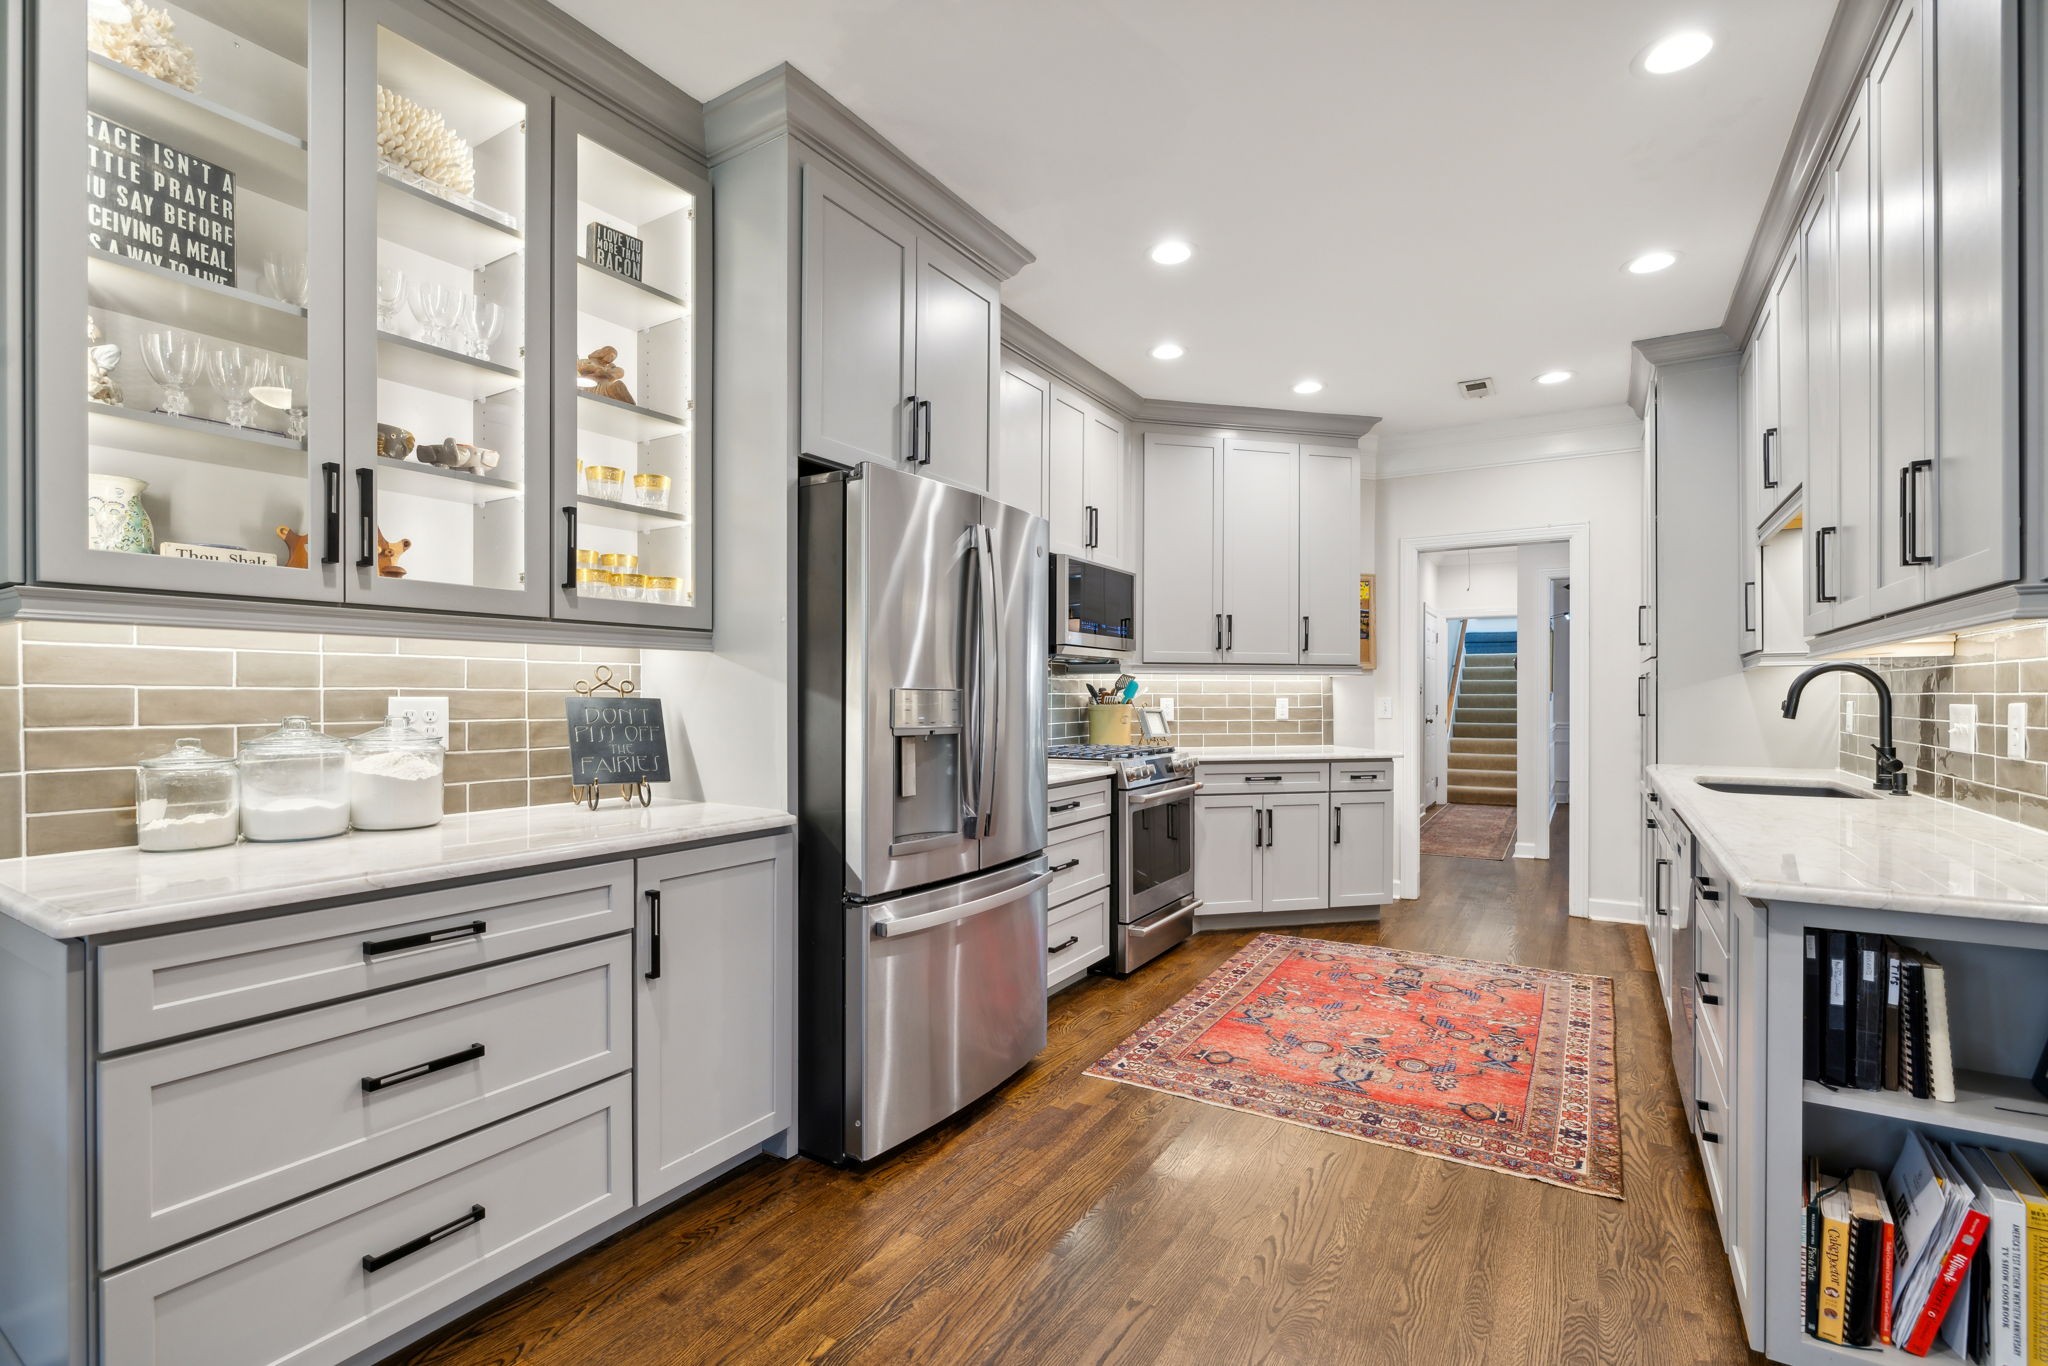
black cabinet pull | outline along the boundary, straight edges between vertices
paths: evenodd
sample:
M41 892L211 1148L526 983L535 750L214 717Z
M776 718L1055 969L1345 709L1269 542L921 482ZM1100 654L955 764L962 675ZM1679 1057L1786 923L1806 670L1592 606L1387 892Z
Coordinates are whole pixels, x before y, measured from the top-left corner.
M1256 782L1266 782L1277 783L1283 781L1284 775L1273 774L1263 775L1244 775L1241 780L1247 783Z
M1310 649L1310 618L1304 614L1302 621L1301 653L1306 654Z
M1658 828L1658 821L1653 817L1646 817L1645 822L1646 829L1654 830Z
M1072 935L1060 944L1048 947L1048 956L1054 956L1074 946L1080 942L1078 935Z
M1815 536L1815 602L1824 604L1838 602L1838 595L1829 591L1827 580L1827 550L1830 539L1838 533L1839 527L1827 526L1818 529Z
M358 523L359 553L355 563L357 568L374 568L376 561L375 471L367 466L357 470L358 492Z
M1923 551L1920 545L1919 530L1922 512L1920 475L1924 472L1931 475L1935 465L1931 458L1911 461L1902 471L1902 510L1905 514L1905 523L1902 529L1902 549L1904 553L1904 563L1909 566L1933 564L1934 556Z
M1648 692L1649 674L1639 674L1637 693L1637 715L1639 719L1646 719L1648 715Z
M920 400L913 394L906 399L910 419L909 430L910 448L908 462L914 466L923 464L921 454L920 419L921 411Z
M322 565L339 565L342 555L342 509L341 505L342 467L339 462L327 462L322 464L324 507Z
M919 400L919 412L922 430L922 456L920 464L929 467L933 459L932 417L932 402L928 400Z
M363 1076L360 1082L363 1093L371 1093L482 1058L486 1053L485 1044L475 1043L457 1052L379 1076Z
M1637 643L1639 647L1645 646L1649 643L1647 637L1647 620L1648 604L1639 604L1637 614Z
M578 586L577 574L578 562L578 509L573 506L567 506L562 509L565 531L565 558L564 575L561 586L565 593L574 592Z
M1224 619L1225 625L1225 650L1234 650L1234 617L1227 612Z
M1215 617L1215 650L1220 653L1223 648L1223 616L1220 612Z
M1662 893L1665 883L1665 876L1672 865L1670 860L1659 858L1654 861L1652 896L1654 913L1661 916L1669 916L1669 910L1665 905Z
M1052 866L1049 871L1056 875L1069 871L1079 866L1081 860L1077 857Z
M427 1248L459 1231L482 1222L486 1216L485 1207L474 1203L466 1214L394 1248L386 1253L362 1256L361 1262L365 1272L374 1272Z
M1259 810L1254 810L1254 849L1262 849L1265 844L1265 830L1263 812Z
M645 894L649 912L649 967L644 976L649 981L660 979L662 973L661 949L662 945L662 900L660 890L649 890Z
M1273 812L1269 809L1265 813L1265 823L1266 833L1265 842L1267 848L1275 847L1277 842L1273 816Z
M1721 1140L1719 1134L1714 1131L1702 1129L1700 1132L1700 1137L1703 1142L1718 1144Z
M1342 806L1335 806L1333 810L1333 844L1341 846L1342 836Z
M1071 801L1050 805L1049 814L1060 814L1065 812L1079 809L1083 804L1083 800L1077 799Z
M1710 880L1705 874L1695 875L1695 881L1699 894L1704 901L1717 902L1721 900L1721 894L1713 888Z
M1710 1112L1712 1108L1711 1104L1704 1098L1696 1099L1695 1105L1699 1112L1704 1113Z
M465 925L454 926L386 940L363 941L362 946L363 955L366 959L393 952L454 942L483 935L486 930L486 923L478 919Z
M1754 634L1757 630L1755 619L1754 602L1756 585L1755 581L1745 581L1743 588L1743 630L1745 634Z
M1775 468L1778 451L1779 430L1776 426L1765 430L1763 434L1762 456L1763 466L1763 487L1767 489L1775 489L1780 482Z
M1721 1003L1721 997L1717 994L1710 994L1703 991L1698 994L1698 1000L1703 1004L1717 1005ZM1702 986L1711 984L1711 979L1709 974L1702 972L1696 972L1696 980Z

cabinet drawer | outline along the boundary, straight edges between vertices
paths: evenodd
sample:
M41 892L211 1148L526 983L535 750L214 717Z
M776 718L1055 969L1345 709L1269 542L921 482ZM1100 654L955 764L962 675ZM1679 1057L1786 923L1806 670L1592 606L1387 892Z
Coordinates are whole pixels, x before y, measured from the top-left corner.
M1087 968L1107 956L1109 945L1110 898L1106 888L1053 911L1048 918L1048 948L1047 981L1049 992L1080 977Z
M102 1358L128 1366L232 1366L289 1361L295 1366L327 1366L345 1359L628 1209L631 1203L631 1107L629 1079L619 1077L106 1278L101 1282ZM365 1259L389 1259L372 1271Z
M1726 1090L1721 1070L1712 1059L1703 1053L1697 1060L1696 1104L1699 1108L1695 1120L1703 1167L1718 1225L1725 1233L1727 1216L1727 1185L1729 1177L1728 1142L1732 1135L1731 1118L1727 1111Z
M631 938L615 937L107 1060L98 1065L101 1265L115 1267L630 1068L631 1064Z
M1330 788L1330 767L1326 764L1298 763L1233 763L1201 763L1198 775L1205 791L1215 793L1325 792Z
M1058 829L1109 815L1111 804L1111 781L1105 778L1063 785L1048 790L1049 829Z
M1384 761L1334 763L1329 766L1331 791L1390 791L1392 787L1391 763Z
M1730 941L1728 899L1732 894L1725 881L1704 869L1692 892L1696 916L1702 925L1710 926L1724 945Z
M1696 930L1698 1029L1703 1038L1710 1038L1724 1077L1730 1053L1733 994L1732 963L1728 950L1711 922L1703 918Z
M1047 853L1054 875L1049 891L1049 904L1056 910L1079 897L1108 887L1110 880L1110 821L1098 819L1066 828L1048 841Z
M634 866L628 860L289 914L265 920L108 944L98 950L100 1050L110 1051L301 1008L632 928Z

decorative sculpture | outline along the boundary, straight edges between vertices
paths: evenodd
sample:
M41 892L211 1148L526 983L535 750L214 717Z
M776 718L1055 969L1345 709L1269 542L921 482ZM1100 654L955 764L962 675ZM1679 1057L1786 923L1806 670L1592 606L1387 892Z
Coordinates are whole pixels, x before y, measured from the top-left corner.
M87 321L88 353L88 397L90 401L111 405L122 403L123 392L111 373L121 363L123 352L120 346L106 342L96 320L89 313Z
M577 371L581 386L590 390L598 396L629 404L635 401L623 378L624 370L615 363L619 354L616 347L605 346L593 350L589 355L578 360Z
M199 80L193 50L174 35L175 21L168 12L154 8L140 0L90 0L88 7L87 42L89 50L140 73L188 92L197 91Z
M405 578L407 571L397 562L413 543L408 537L394 542L386 539L379 530L377 534L378 547L375 566L380 577Z
M285 566L292 568L309 568L309 538L307 534L295 531L287 526L280 525L276 529L276 534L285 545Z
M377 92L377 143L379 156L424 178L466 197L475 194L474 157L468 144L447 125L444 116L380 85Z

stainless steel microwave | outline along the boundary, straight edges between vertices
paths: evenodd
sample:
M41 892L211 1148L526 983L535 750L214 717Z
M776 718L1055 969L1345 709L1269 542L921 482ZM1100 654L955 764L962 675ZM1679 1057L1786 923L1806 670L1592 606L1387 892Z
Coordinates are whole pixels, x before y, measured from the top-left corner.
M1051 568L1051 652L1054 658L1073 660L1121 660L1135 653L1136 577L1131 573L1069 555L1054 555Z

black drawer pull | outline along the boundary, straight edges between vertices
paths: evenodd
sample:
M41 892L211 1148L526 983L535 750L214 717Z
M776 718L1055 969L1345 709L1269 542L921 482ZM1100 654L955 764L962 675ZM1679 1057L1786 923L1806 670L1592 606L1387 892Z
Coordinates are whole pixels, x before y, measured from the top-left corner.
M1072 870L1080 865L1081 860L1077 857L1051 867L1050 872L1056 875Z
M453 942L463 939L481 936L486 930L485 922L478 920L462 926L455 926L387 940L364 941L362 945L363 954L366 959L389 953Z
M649 968L643 975L646 980L658 980L662 974L662 898L660 890L649 890L644 894L649 910Z
M1052 805L1049 809L1050 814L1059 814L1081 808L1084 803L1081 799Z
M416 1079L484 1057L486 1053L485 1044L475 1043L455 1053L379 1076L365 1076L361 1078L361 1088L364 1093L372 1093L398 1084Z
M1706 1113L1710 1111L1712 1107L1708 1101L1703 1099L1696 1099L1696 1107L1702 1113Z
M1055 956L1062 952L1075 946L1080 942L1078 935L1072 935L1058 945L1049 947L1048 956Z
M1721 1002L1720 995L1710 994L1702 992L1698 996L1699 1003L1705 1005L1719 1005Z
M1695 881L1699 894L1703 900L1710 902L1717 902L1721 900L1721 894L1713 888L1710 879L1704 875L1695 875Z
M361 1260L364 1272L375 1272L426 1248L466 1228L482 1222L486 1216L486 1209L479 1204L473 1204L465 1215L417 1237L383 1254L363 1256Z
M1703 1142L1718 1144L1721 1140L1720 1135L1716 1132L1702 1129L1700 1133L1700 1137Z
M1241 781L1248 782L1266 782L1277 783L1284 780L1285 775L1259 775L1243 775Z

